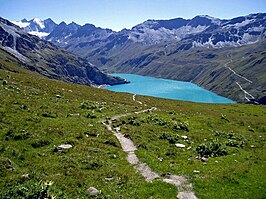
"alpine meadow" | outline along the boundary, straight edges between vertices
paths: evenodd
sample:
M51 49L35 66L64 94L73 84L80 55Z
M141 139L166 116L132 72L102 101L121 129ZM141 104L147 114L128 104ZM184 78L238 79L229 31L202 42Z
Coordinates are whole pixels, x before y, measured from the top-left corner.
M83 198L169 199L173 198L186 199L210 199L214 198L229 199L263 199L266 195L266 154L265 150L266 126L266 4L259 0L252 2L244 1L238 8L237 1L217 2L217 7L213 2L188 0L188 2L168 0L163 3L158 1L128 1L114 0L111 5L109 1L48 1L24 2L3 0L1 8L0 30L0 198L7 199L20 198L24 199ZM130 22L135 19L134 27L116 30L92 24L94 20L112 25ZM218 16L229 16L225 19L211 16L215 11ZM136 21L142 17L147 18L140 23ZM233 6L227 8L226 2ZM193 17L187 18L186 12ZM213 10L208 13L206 7ZM120 16L125 11L128 15ZM14 12L19 9L25 12ZM79 19L85 19L85 24Z

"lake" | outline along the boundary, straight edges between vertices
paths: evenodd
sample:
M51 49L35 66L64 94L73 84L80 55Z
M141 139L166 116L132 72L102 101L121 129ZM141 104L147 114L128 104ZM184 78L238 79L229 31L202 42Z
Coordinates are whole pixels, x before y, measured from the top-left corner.
M188 82L178 81L152 77L136 75L132 74L116 74L116 73L110 75L114 76L118 76L127 80L131 82L129 84L125 84L110 86L106 87L107 90L119 92L127 92L129 93L143 95L156 97L169 99L189 101L195 102L210 103L224 103L226 104L231 103L236 103L229 99L220 96L212 92L207 90L200 87L195 84Z

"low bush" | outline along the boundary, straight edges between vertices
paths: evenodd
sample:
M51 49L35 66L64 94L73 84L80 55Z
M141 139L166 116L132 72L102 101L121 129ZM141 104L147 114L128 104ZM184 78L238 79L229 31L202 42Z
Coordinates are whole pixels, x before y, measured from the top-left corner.
M88 112L86 115L86 118L88 118L92 119L97 118L96 113L95 115L94 111L90 111L92 112Z
M159 136L159 139L163 140L167 140L169 143L170 144L174 144L178 141L179 137L179 136L178 134L174 134L169 132L164 132L163 134Z
M197 147L196 148L196 152L202 157L214 157L223 156L228 154L228 152L222 143L218 142L210 142L201 144Z
M50 141L46 140L38 140L34 142L30 145L34 148L39 148L50 144Z

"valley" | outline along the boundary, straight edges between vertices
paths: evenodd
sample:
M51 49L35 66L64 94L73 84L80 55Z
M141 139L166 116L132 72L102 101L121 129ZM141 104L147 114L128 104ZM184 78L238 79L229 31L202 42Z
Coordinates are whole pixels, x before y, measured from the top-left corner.
M37 18L15 22L0 17L0 178L0 198L42 198L122 198L195 199L224 198L222 199L264 198L266 194L265 164L266 114L265 100L266 84L266 13L259 13L228 19L219 19L205 15L198 15L191 19L148 20L129 29L125 29L116 32L110 29L97 27L92 24L80 25L74 22L57 24L50 18L43 20ZM116 90L121 92L109 91L113 88L129 87L136 83L138 78L139 85L132 90ZM180 91L184 98L175 95L182 83L187 86Z
M231 19L220 19L205 15L200 15L190 19L177 18L166 20L148 20L135 26L131 29L124 29L118 32L98 27L88 23L82 26L73 22L69 24L63 22L56 26L48 19L43 21L43 27L37 28L34 19L29 21L25 20L18 23L27 31L37 30L41 33L45 32L49 35L43 38L68 51L84 58L102 70L109 73L128 73L191 82L215 93L241 103L256 103L262 100L265 95L266 82L265 81L265 55L266 13L259 13L238 17ZM237 76L223 66L230 61L228 66L239 75ZM247 83L241 76L245 77L251 81ZM244 90L251 95L247 96ZM231 58L227 57L230 52ZM254 74L261 74L255 77ZM49 34L46 32L50 28Z
M86 198L91 197L87 189L94 186L99 192L97 198L147 198L152 196L156 198L175 198L190 189L166 183L175 180L187 179L187 183L192 183L192 190L198 198L244 198L262 198L265 194L264 164L266 159L264 146L266 125L265 120L266 111L264 106L246 105L242 104L222 105L203 104L172 100L161 99L123 93L115 93L101 89L53 80L20 67L19 60L1 50L0 59L1 66L0 71L1 84L0 91L1 98L0 111L0 152L1 198L25 198L40 197L44 194L59 198ZM127 160L128 154L122 150L123 146L109 129L118 130L120 134L133 142L137 148L135 154L141 163L146 163L152 171L159 173L166 182L159 179L155 179L148 183ZM69 149L58 149L62 144L71 145ZM212 151L209 147L218 146L218 151ZM151 107L157 107L150 111L144 111ZM102 125L102 121L111 121L106 124ZM208 157L204 161L199 157ZM180 144L185 148L177 148Z

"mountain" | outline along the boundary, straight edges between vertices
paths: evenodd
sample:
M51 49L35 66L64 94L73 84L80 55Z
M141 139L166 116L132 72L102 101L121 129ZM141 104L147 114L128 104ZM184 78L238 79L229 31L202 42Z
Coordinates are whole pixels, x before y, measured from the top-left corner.
M227 20L222 20L207 16L197 16L190 20L180 18L168 20L148 20L134 27L130 30L125 29L119 32L112 32L109 37L99 40L94 40L83 38L81 42L78 37L73 39L76 41L64 47L69 51L81 55L107 72L116 72L131 73L193 82L218 94L232 99L239 102L249 102L259 101L265 96L266 86L265 52L266 22L266 14L259 13Z
M217 93L223 96L228 97L239 102L249 102L255 100L259 101L265 95L266 85L263 79L265 76L265 53L264 55L266 32L266 13L259 13L228 19L219 19L205 15L197 16L191 19L187 19L179 18L167 20L148 20L135 26L131 30L125 29L117 32L107 29L103 29L90 24L86 24L82 26L74 25L74 28L70 28L68 24L62 23L49 34L46 39L70 52L83 57L106 72L117 72L132 73L192 82ZM235 83L245 79L239 77L240 75L252 80L251 82L243 82L239 85ZM225 66L229 61L235 73ZM227 78L219 78L225 73ZM251 93L247 97L245 92ZM235 64L240 63L244 65ZM235 75L236 72L239 76Z
M53 42L60 38L61 43L68 42L67 48L73 52L80 50L75 50L82 48L90 51L90 48L101 41L101 47L96 51L106 52L104 50L108 45L116 48L122 47L129 43L138 43L143 46L147 46L165 42L172 42L188 41L187 49L195 47L208 47L219 48L229 46L233 46L235 47L257 42L266 36L266 14L260 13L258 14L252 14L247 16L234 18L229 20L222 20L205 15L201 16L197 16L190 20L179 18L167 20L148 20L134 27L130 30L125 29L119 32L114 32L107 29L96 28L90 24L85 25L76 30L75 36L72 37L72 42L68 43L69 39L68 37L57 35L56 39L51 39L54 37L48 36L49 40ZM117 40L121 41L117 45L113 45ZM91 37L92 34L98 35L94 37ZM87 33L83 34L85 30Z
M47 40L59 45L62 44L62 46L67 43L66 40L69 37L77 31L80 26L74 22L71 23L67 25L65 22L61 22L57 27L52 30L50 34L46 37ZM64 39L64 43L63 41Z
M94 51L103 46L105 40L109 40L107 39L115 33L112 30L108 29L103 29L95 26L91 24L86 24L82 26L77 25L73 21L72 23L67 25L67 24L63 22L61 23L60 23L58 27L53 30L46 38L46 40L50 41L55 44L66 49L67 51L84 56L89 53Z
M11 22L22 28L27 32L30 34L35 35L41 38L43 38L49 35L57 26L57 25L53 20L49 18L45 20L42 20L38 18L34 18L34 19L27 21L29 20L24 19L18 22L14 21Z
M127 83L124 79L109 76L103 73L97 68L89 63L85 60L63 50L49 42L41 39L33 35L28 34L22 29L5 19L0 18L0 48L16 57L21 63L21 65L30 70L35 71L51 78L82 84L91 85L100 85L107 84L111 85L123 83Z

